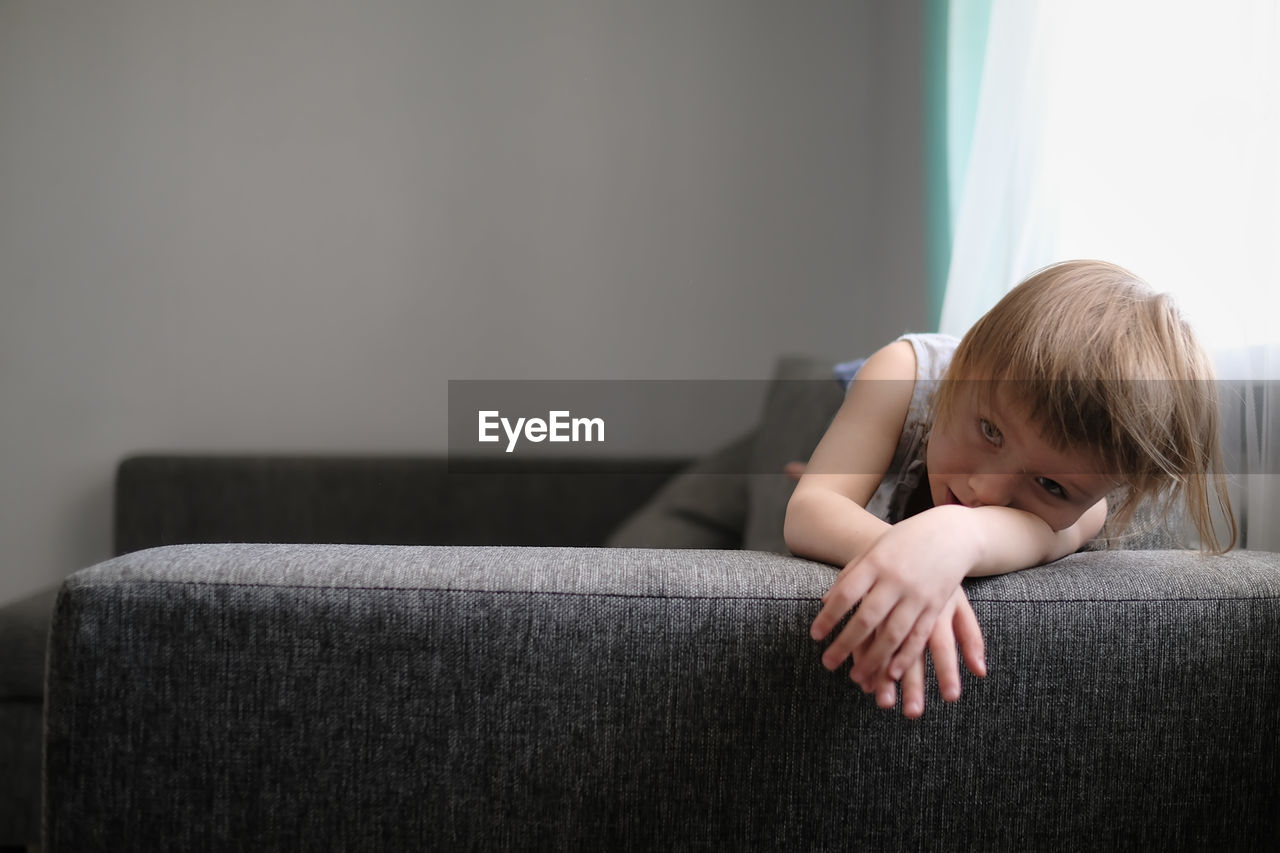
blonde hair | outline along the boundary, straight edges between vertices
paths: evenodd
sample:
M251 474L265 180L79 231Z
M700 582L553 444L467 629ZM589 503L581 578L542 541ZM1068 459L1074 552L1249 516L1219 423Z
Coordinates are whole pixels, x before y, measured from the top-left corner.
M1155 292L1142 280L1119 266L1092 259L1059 263L1040 270L1013 289L969 330L959 345L935 399L935 418L945 420L952 414L964 380L992 380L985 387L1007 382L1049 443L1061 449L1088 450L1127 486L1109 517L1108 536L1123 531L1144 499L1159 499L1164 516L1182 498L1205 550L1221 554L1235 545L1238 531L1226 489L1219 439L1219 404L1212 365L1168 295ZM1214 526L1214 502L1230 528L1229 538L1220 537Z

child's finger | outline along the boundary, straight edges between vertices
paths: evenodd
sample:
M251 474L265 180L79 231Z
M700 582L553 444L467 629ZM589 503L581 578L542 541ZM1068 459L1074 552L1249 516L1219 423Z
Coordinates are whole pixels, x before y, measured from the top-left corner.
M924 692L924 658L920 655L905 672L901 681L903 698L902 712L904 717L915 719L923 715L925 705Z
M847 580L862 564L860 560L852 560L840 570L830 586L827 594L823 596L824 603L831 597L832 591L846 584L856 582ZM863 570L861 584L866 586L862 589L863 596L874 582L874 578L867 572ZM856 602L862 596L852 599Z
M903 643L911 634L921 617L922 612L915 603L908 600L898 600L891 613L886 616L875 631L875 639L867 653L855 662L854 670L858 679L877 679L883 675L894 681L899 681L905 666L896 673L890 670L890 664ZM859 629L858 622L863 613L861 608L850 624L850 628ZM873 617L877 614L869 609L868 616Z
M855 570L860 563L860 560L853 560L846 564L838 573L832 585L833 587L845 579L851 572Z
M894 682L886 678L877 685L875 692L877 706L886 710L891 710L896 703L896 686Z
M984 642L980 627L972 608L962 590L958 590L958 594L955 598L956 610L953 622L965 663L970 672L976 676L983 677L987 674L984 651Z
M855 681L865 693L876 693L883 688L886 682L892 684L886 677L879 682L870 682L862 683ZM866 652L873 638L869 638L854 649L852 656L855 662L860 659ZM890 699L891 704L895 700Z
M940 694L945 701L954 702L960 698L962 687L956 643L950 615L945 609L935 626L929 642L930 653L933 661Z
M853 573L846 575L842 572L823 598L823 606L811 626L810 635L813 640L820 640L829 635L832 630L867 593L873 580L868 573Z
M889 613L894 604L895 596L875 587L863 599L854 616L832 642L822 656L822 664L829 669L835 669L873 634ZM866 685L867 668L862 666L859 670L859 677L855 678L859 683Z
M863 693L873 693L876 697L876 705L890 712L897 703L897 685L888 679L881 680L863 686ZM855 654L868 651L864 648L859 648Z
M863 692L879 695L885 685L894 683L885 676L875 679L868 679L857 674L856 666L867 654L875 639L875 632L854 647L851 657L854 664L849 673L850 678L862 688Z
M940 608L922 605L912 601L902 600L899 604L877 638L877 643L866 656L865 663L859 666L859 675L865 677L876 677L882 669L891 680L899 681L911 663L923 655L928 639L937 620Z
M935 626L939 621L940 608L923 607L920 611L915 621L903 637L900 645L895 651L891 651L892 659L885 664L890 678L900 679L915 661L923 656L926 646Z

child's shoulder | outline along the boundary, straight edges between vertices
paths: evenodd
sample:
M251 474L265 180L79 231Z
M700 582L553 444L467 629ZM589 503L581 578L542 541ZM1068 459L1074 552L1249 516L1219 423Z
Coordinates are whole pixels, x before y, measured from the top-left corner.
M899 380L915 378L917 365L916 351L910 340L902 337L878 349L868 358L858 372L858 378L878 380L893 379Z
M873 353L870 357L836 365L834 372L846 389L850 388L854 378L879 380L937 380L943 376L960 341L956 338L941 333L913 334L909 333L901 336Z
M923 334L907 334L900 337L895 343L903 343L911 348L914 358L914 378L932 381L940 379L946 372L960 342L956 337L941 333L927 333Z

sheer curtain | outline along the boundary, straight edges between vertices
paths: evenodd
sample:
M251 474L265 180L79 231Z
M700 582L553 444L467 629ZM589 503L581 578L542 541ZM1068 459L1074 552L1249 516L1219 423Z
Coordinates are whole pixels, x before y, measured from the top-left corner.
M953 242L940 330L960 335L1014 283L1041 266L1065 258L1096 257L1122 264L1174 296L1213 354L1224 384L1225 439L1235 503L1249 547L1280 550L1280 441L1273 416L1280 405L1273 387L1280 378L1280 4L1272 0L1070 0L992 0L967 169L951 177ZM965 14L963 3L951 6L952 17Z

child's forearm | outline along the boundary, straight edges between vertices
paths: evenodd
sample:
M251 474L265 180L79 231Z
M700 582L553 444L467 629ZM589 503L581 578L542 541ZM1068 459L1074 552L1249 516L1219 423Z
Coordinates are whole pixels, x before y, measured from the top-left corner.
M972 557L972 566L966 575L975 577L1005 573L1048 562L1079 547L1066 548L1071 539L1055 532L1042 520L1031 514L1003 507L970 508L957 505L933 508L921 514L942 522L957 522L955 547L965 549ZM828 490L813 489L795 494L788 506L784 527L784 539L793 554L843 567L862 556L891 526L844 496ZM953 519L939 518L947 513L958 517Z
M966 575L974 577L1006 573L1050 562L1077 550L1100 530L1106 515L1106 503L1102 501L1086 512L1073 526L1056 532L1039 517L1023 511L997 506L972 508L955 505L926 510L922 515L955 514L960 520L959 529L972 540L963 544L970 547L974 560ZM891 526L844 496L825 489L797 490L788 506L784 528L784 539L795 555L843 566L863 555Z
M935 508L927 512L937 512L941 510L970 513L969 523L977 541L976 561L966 575L973 577L1001 574L1051 562L1076 551L1100 530L1106 514L1106 505L1104 500L1090 509L1073 525L1057 532L1038 516L1019 510L996 506L972 508L957 506Z
M788 504L784 525L784 539L789 549L796 555L843 567L864 553L891 525L873 515L847 497L826 489L807 489L798 487Z

